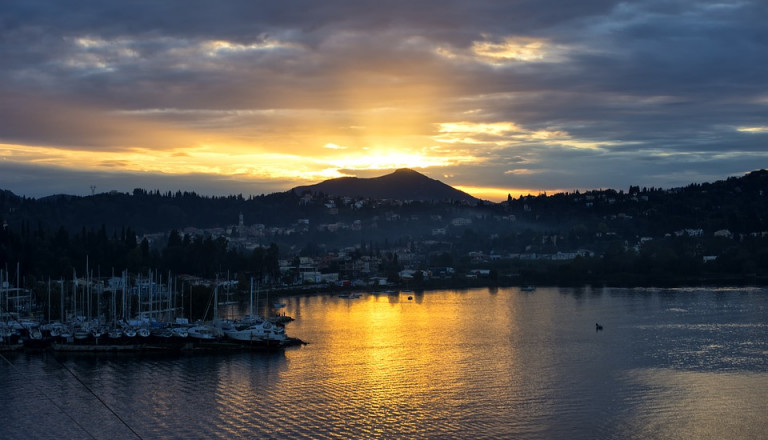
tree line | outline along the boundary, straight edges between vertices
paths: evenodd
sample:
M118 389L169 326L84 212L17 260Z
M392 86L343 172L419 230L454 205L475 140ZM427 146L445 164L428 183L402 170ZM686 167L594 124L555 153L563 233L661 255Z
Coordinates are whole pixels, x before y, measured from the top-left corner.
M146 238L139 240L134 230L127 226L108 234L105 226L95 229L82 228L79 232L70 233L63 226L52 232L39 225L34 227L23 221L18 230L5 226L0 231L0 263L9 276L15 272L12 268L19 267L20 279L12 282L20 287L33 285L37 281L48 279L70 278L74 272L84 273L87 261L94 276L108 276L126 270L130 273L144 273L155 270L165 273L169 271L178 274L184 273L212 279L218 274L227 272L251 274L262 281L279 279L279 248L275 243L267 247L257 247L253 251L245 253L229 249L227 240L223 237L181 235L176 229L168 234L166 243L152 246Z

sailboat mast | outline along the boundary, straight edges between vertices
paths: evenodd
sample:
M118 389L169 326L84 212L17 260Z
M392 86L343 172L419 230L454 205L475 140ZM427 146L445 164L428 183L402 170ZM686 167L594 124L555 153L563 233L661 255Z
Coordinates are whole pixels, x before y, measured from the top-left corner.
M249 303L250 309L249 314L251 319L255 318L254 317L253 312L253 288L254 280L252 276L250 279L250 305Z
M66 320L65 316L64 309L64 291L65 293L64 286L64 281L62 277L60 280L60 319L63 324Z
M215 320L218 319L218 277L217 275L215 280L214 295L214 315L213 319Z

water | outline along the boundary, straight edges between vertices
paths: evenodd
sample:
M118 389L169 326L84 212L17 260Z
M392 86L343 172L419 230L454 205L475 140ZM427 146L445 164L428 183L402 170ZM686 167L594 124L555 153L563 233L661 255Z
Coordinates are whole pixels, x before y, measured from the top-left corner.
M55 355L51 353L4 354L0 362L0 439L336 439L340 438L541 439L729 439L766 438L768 418L768 289L551 289L539 288L533 293L511 289L365 295L357 300L326 296L279 298L295 321L287 326L287 333L310 343L275 354L243 353L220 355ZM595 330L598 321L605 330Z

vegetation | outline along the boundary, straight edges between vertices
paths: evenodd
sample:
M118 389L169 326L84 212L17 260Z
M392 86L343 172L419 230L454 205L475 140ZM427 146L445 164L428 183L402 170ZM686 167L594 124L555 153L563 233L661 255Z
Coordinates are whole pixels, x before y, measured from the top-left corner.
M31 199L0 190L0 264L7 273L19 266L21 278L12 282L29 286L40 280L67 278L75 272L82 273L88 259L91 270L102 276L120 272L145 273L150 270L212 278L227 271L242 278L254 276L262 283L281 284L278 259L288 259L298 269L298 257L329 257L322 270L353 274L354 260L366 256L380 260L379 273L395 281L401 269L427 270L450 266L456 270L449 275L426 277L420 272L409 283L420 286L506 283L658 285L714 283L765 283L768 279L768 171L760 170L742 177L672 189L630 187L628 191L605 190L519 197L502 203L430 202L385 201L288 192L262 196L203 197L193 193L135 190L130 194L112 192L85 197L61 196ZM242 214L251 230L258 223L258 234L244 242L237 220ZM468 275L485 268L478 280Z

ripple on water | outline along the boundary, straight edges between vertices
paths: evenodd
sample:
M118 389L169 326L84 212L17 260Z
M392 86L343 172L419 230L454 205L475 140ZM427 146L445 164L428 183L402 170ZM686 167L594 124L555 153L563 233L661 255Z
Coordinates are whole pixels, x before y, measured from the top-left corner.
M288 325L288 333L312 343L277 354L238 353L219 356L172 356L168 357L12 355L0 368L0 395L5 397L0 439L55 438L132 438L130 430L84 388L84 384L143 438L279 439L398 438L505 439L570 439L759 438L766 430L764 394L768 391L766 294L727 292L613 289L609 290L539 289L530 295L512 289L427 292L411 301L369 295L351 302L323 296L285 299L288 315L300 311L300 319ZM595 332L594 322L605 324L603 332ZM64 367L72 371L83 383L76 381Z

